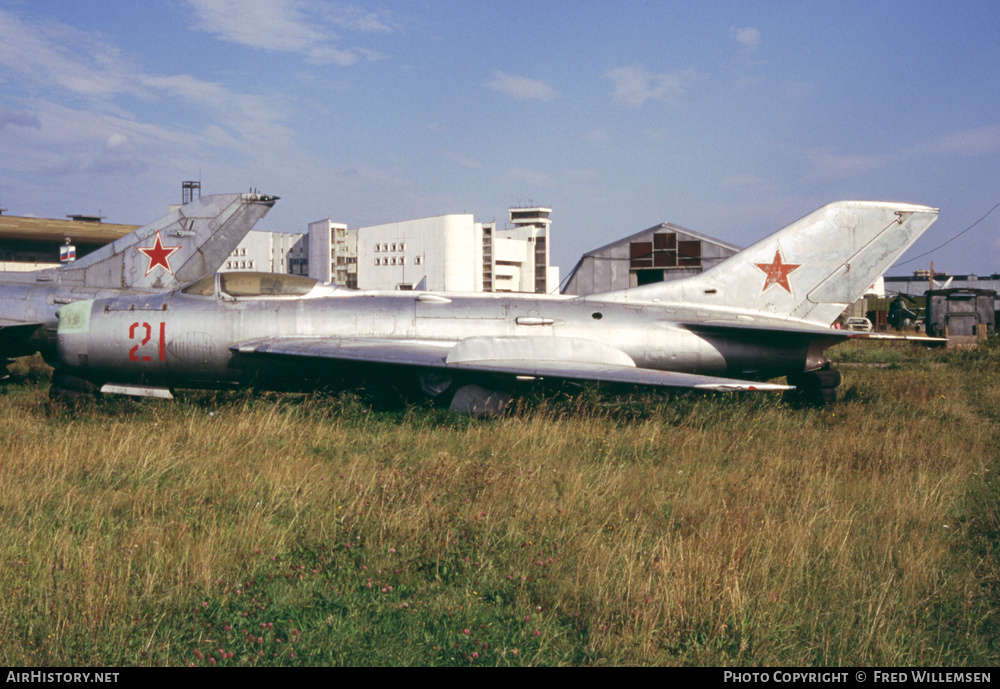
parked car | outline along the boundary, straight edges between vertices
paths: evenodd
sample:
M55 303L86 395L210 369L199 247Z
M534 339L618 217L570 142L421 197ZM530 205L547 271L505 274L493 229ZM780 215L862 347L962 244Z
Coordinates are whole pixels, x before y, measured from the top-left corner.
M845 322L845 329L859 331L869 332L873 330L872 322L868 318L862 317L848 317Z

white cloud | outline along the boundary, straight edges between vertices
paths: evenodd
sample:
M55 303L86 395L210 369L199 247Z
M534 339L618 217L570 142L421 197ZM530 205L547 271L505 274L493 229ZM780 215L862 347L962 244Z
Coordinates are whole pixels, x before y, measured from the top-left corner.
M781 92L786 99L793 100L800 100L811 96L816 90L816 84L805 81L786 81L781 86Z
M591 168L581 168L579 169L568 169L564 170L564 174L567 179L577 182L585 183L597 181L601 176L598 170Z
M757 50L760 44L761 38L761 34L759 30L753 27L734 28L730 30L731 35L736 41L745 51L750 52Z
M149 161L171 159L207 146L247 159L258 155L259 148L294 145L292 133L282 122L287 113L281 99L236 92L223 85L201 80L189 74L160 75L144 72L135 61L102 38L55 22L28 23L0 10L0 72L14 92L23 91L36 94L24 111L0 106L0 134L19 126L19 136L4 140L4 167L63 174L124 171L139 172L150 168ZM152 120L129 111L137 105L130 97L145 103L177 105L199 114L174 126L154 126L143 122ZM201 114L201 125L225 136L198 136L193 129Z
M0 104L0 131L9 126L37 128L41 126L38 118L36 114L30 112L18 111Z
M307 59L309 63L317 65L332 64L339 66L346 67L353 65L358 61L359 57L358 53L354 51L337 49L330 46L317 46L306 51Z
M558 186L558 180L553 176L543 172L522 168L510 168L505 171L504 176L505 180L525 185L551 188Z
M105 147L110 150L119 149L128 146L129 140L127 136L116 132L109 136L106 142Z
M1000 124L993 124L981 127L965 130L934 138L924 142L909 152L915 154L936 154L983 155L993 154L1000 150Z
M812 149L805 152L805 156L812 167L811 177L815 179L840 179L852 177L892 165L896 165L923 158L949 156L982 156L993 155L1000 151L1000 123L951 133L926 140L905 149L881 154L855 153L843 153L830 149Z
M509 75L499 71L493 71L494 78L488 85L491 89L505 95L521 100L532 100L549 101L555 98L556 93L551 86L542 81L518 76Z
M296 0L187 0L197 19L193 29L213 34L227 41L251 47L274 51L304 52L319 43L325 36L309 23L301 10L302 4Z
M392 33L399 28L391 12L381 9L373 11L353 5L333 6L323 4L320 8L322 15L333 25L348 30L357 32L387 34Z
M315 0L187 0L195 15L193 29L215 35L222 40L268 51L302 53L311 64L332 64L349 67L360 59L379 59L384 56L379 53L361 48L343 48L336 45L339 41L336 30L341 29L361 33L392 33L396 28L388 10L372 12L356 6L335 6Z
M11 74L31 81L33 86L41 85L56 88L49 97L58 99L64 92L97 100L101 109L114 110L113 98L126 95L149 101L180 99L186 104L209 112L231 127L254 129L273 123L284 116L283 110L275 106L276 100L234 92L219 84L200 80L188 74L158 75L145 73L131 60L114 47L93 36L61 24L32 25L20 21L11 14L0 11L0 65Z
M806 152L806 156L813 168L811 177L815 179L842 179L854 177L884 167L895 157L890 154L861 154L841 153L828 149L813 149Z
M480 169L484 168L483 163L477 160L469 158L460 154L449 151L444 151L445 156L449 159L461 166L472 169Z
M604 73L614 84L613 100L617 102L623 102L634 107L640 107L648 100L658 101L673 104L678 103L685 93L685 86L700 77L695 71L687 70L673 73L655 74L650 73L640 66L615 68Z
M0 11L0 65L15 75L20 75L45 85L55 85L84 96L101 96L118 92L129 88L128 73L131 68L122 58L116 49L90 35L62 24L33 25L22 22L12 14Z
M722 178L719 183L721 188L755 192L770 191L774 191L774 186L770 182L756 175L750 174L734 174Z

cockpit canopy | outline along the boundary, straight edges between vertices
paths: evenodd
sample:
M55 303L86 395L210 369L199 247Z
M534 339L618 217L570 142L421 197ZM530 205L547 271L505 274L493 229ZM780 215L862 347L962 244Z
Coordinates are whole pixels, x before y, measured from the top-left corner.
M194 296L212 296L218 294L234 298L273 297L304 297L315 292L330 293L336 289L333 285L326 285L313 278L277 273L253 272L230 272L208 275L183 288L182 293Z

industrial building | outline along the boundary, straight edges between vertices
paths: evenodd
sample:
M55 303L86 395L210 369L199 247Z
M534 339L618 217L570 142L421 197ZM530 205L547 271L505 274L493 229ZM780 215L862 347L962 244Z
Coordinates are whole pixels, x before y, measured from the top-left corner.
M890 294L923 295L927 290L946 289L991 290L1000 294L1000 274L993 274L986 276L980 276L972 274L958 275L953 275L943 272L935 272L932 277L930 270L914 270L913 276L888 276L884 277L886 293ZM1000 300L994 304L994 310L1000 310Z
M9 216L2 214L8 209L0 209L0 271L26 271L57 267L63 259L67 261L84 256L134 230L140 226L105 223L103 217L83 215L73 215L67 220Z
M670 223L662 223L584 254L566 279L562 293L581 296L625 289L651 283L675 280L695 275L727 259L740 251L741 247L709 237Z

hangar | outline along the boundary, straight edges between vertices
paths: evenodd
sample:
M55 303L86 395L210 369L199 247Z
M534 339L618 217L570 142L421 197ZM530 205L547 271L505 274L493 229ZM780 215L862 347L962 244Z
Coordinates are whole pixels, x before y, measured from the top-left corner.
M662 223L584 254L566 279L562 294L581 296L619 290L646 284L680 279L700 273L739 252L741 247L709 237L671 223Z

